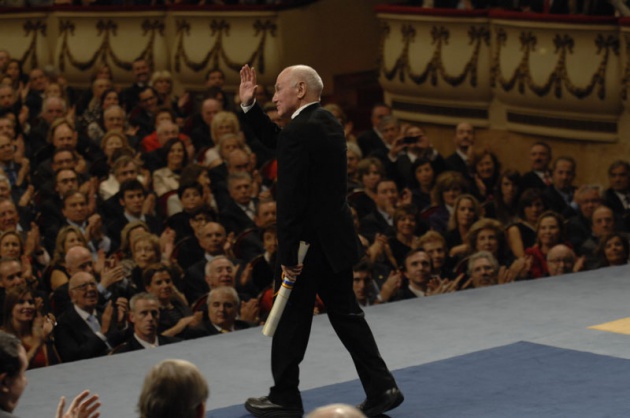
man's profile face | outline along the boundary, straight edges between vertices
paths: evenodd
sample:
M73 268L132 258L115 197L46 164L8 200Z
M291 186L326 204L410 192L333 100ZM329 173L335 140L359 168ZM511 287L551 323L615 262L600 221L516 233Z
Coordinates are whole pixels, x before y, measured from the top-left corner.
M247 179L234 179L229 181L229 193L231 198L237 203L243 205L247 205L251 202L252 184L251 180Z
M299 107L298 88L296 85L297 81L292 76L292 69L285 69L278 76L275 87L275 93L272 100L276 106L279 117L291 116Z
M13 377L6 377L3 390L5 393L3 397L4 401L1 407L10 413L14 410L17 405L22 394L28 383L26 372L29 364L24 346L20 345L18 349L19 350L20 368L19 373Z

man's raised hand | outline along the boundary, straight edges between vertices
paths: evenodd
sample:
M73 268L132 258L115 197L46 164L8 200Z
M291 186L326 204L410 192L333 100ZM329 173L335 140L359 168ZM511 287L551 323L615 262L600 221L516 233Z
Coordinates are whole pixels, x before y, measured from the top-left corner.
M239 89L239 94L241 102L244 106L250 106L254 103L254 99L257 85L256 75L255 71L253 67L249 67L246 63L240 70L240 75L241 81Z

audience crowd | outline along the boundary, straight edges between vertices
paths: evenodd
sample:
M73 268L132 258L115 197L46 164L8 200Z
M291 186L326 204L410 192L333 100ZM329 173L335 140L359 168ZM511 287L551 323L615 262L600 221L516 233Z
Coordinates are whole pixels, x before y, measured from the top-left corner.
M20 339L30 368L138 350L262 325L272 305L276 250L275 157L241 121L238 99L223 90L224 74L219 70L208 71L204 93L175 95L168 71L152 71L144 59L133 61L134 84L118 87L107 64L95 68L91 90L79 92L68 87L62 75L36 68L24 75L20 61L0 50L0 257L0 328ZM372 128L355 138L351 123L338 105L329 102L325 107L336 116L347 135L348 193L363 257L355 268L354 291L363 306L628 263L629 254L630 164L621 160L610 163L608 188L574 182L578 168L572 156L553 156L549 144L537 142L530 149L531 170L522 174L512 168L512 161L500 161L492 150L476 145L474 128L464 121L454 128L455 153L442 157L421 126L399 122L386 104L373 105ZM256 101L272 119L282 126L267 89L260 85ZM326 312L326 307L318 300L313 313Z

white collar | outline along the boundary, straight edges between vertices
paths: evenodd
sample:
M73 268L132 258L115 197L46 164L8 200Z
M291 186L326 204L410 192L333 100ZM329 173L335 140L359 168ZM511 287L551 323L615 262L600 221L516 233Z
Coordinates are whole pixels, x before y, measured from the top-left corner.
M311 102L304 105L299 108L292 114L291 119L293 119L299 115L303 109L315 103L319 103L316 101L315 102Z

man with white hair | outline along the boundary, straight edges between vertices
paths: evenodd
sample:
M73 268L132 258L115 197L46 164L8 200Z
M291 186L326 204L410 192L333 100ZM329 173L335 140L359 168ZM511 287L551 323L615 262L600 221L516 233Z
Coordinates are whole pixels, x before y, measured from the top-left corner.
M266 146L277 149L278 157L277 205L278 231L278 260L285 277L297 278L289 301L273 337L272 348L272 370L275 383L267 396L247 399L245 408L256 417L282 416L287 417L301 417L304 413L299 387L299 368L308 344L315 298L318 293L328 310L328 316L337 334L351 355L367 397L359 407L367 416L376 416L398 406L404 398L381 356L373 336L352 289L353 277L352 268L358 259L357 243L351 212L346 199L347 175L347 159L345 135L342 127L332 114L321 107L322 80L313 68L303 65L288 67L278 75L273 99L280 117L292 118L282 130L254 102L257 85L255 71L246 64L241 70L240 96L245 119ZM311 244L303 264L298 263L298 249L301 240Z

